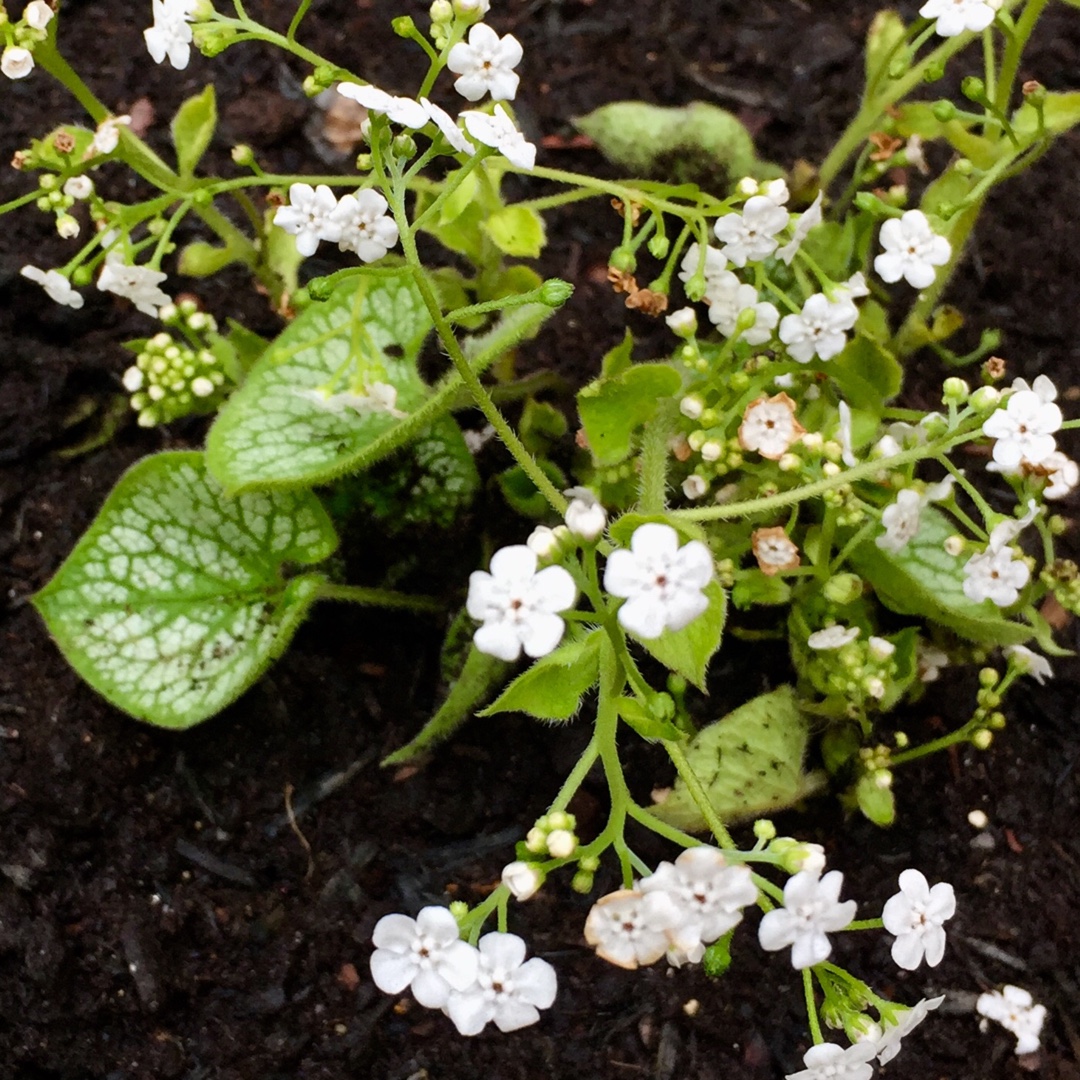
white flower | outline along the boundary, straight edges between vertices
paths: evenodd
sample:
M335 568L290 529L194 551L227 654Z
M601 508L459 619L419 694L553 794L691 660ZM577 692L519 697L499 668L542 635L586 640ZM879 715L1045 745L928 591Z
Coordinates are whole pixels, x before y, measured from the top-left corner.
M854 467L858 462L854 454L852 442L852 415L850 407L845 401L841 400L838 405L839 421L838 435L842 450L842 462L849 467Z
M499 549L492 558L489 572L475 571L471 574L466 609L471 617L482 621L483 625L475 632L474 641L480 651L507 661L517 660L523 648L527 656L535 658L547 655L557 646L565 630L564 620L556 614L573 607L578 592L571 576L562 566L549 566L537 572L537 555L525 545L514 545Z
M935 681L940 677L940 671L949 665L949 655L942 650L920 638L916 647L916 664L919 678L922 683L929 683Z
M696 313L693 308L687 306L672 312L665 317L665 321L669 329L678 336L685 338L693 337L697 331L698 325Z
M772 397L759 397L747 405L738 433L739 446L746 450L753 451L770 460L779 460L806 433L795 417L796 403L786 393L782 392Z
M983 434L996 440L993 449L993 460L1005 471L1018 469L1023 462L1036 467L1046 460L1057 448L1053 435L1061 426L1063 418L1060 408L1051 400L1046 400L1038 391L1023 389L1008 395L1005 408L996 410L984 423L982 429Z
M831 944L826 933L842 930L854 920L857 904L852 900L840 902L839 895L843 882L843 873L832 870L819 879L818 874L803 870L789 878L784 889L784 906L765 913L759 927L759 942L764 950L775 951L792 946L791 960L794 968L800 970L825 961L831 953Z
M408 414L396 408L397 388L391 384L380 382L372 382L364 386L362 392L347 390L331 394L327 389L321 387L310 389L297 389L293 391L294 395L312 402L324 411L337 415L343 414L346 409L351 409L362 416L372 413L386 413L398 419L404 419Z
M490 9L490 0L454 0L454 9L459 15L468 16L476 16L481 17L486 16Z
M24 265L20 272L22 276L40 285L54 302L76 309L83 307L84 300L81 294L72 287L68 278L58 271L54 269L43 271L31 265Z
M565 524L573 535L589 543L596 541L602 534L607 524L606 512L592 491L586 488L576 487L563 493L572 498L565 512Z
M1003 651L1005 657L1014 663L1021 673L1029 675L1035 679L1040 685L1044 685L1046 678L1053 678L1053 670L1048 660L1043 656L1034 652L1025 646L1017 644L1006 647Z
M542 560L552 560L558 555L562 545L562 540L567 531L565 526L559 526L554 529L541 525L536 527L526 540L526 545L531 550Z
M803 1061L806 1068L795 1073L786 1075L785 1080L870 1080L873 1074L873 1067L869 1063L876 1054L876 1047L870 1042L857 1042L846 1048L833 1043L820 1043L810 1048L804 1055Z
M1058 396L1057 388L1051 379L1045 375L1038 375L1030 386L1023 378L1015 378L1010 389L1014 392L1026 391L1030 390L1036 393L1042 401L1047 403L1055 401Z
M23 12L23 18L32 29L44 31L54 16L54 11L45 0L30 0Z
M701 846L685 850L673 863L661 862L654 873L639 882L638 889L646 895L661 891L670 898L678 913L678 920L669 932L669 957L679 962L699 963L707 946L738 925L742 919L742 909L756 902L758 892L746 865L729 865L721 851L713 847Z
M800 313L787 315L780 321L779 336L793 359L800 363L809 363L816 354L821 360L828 360L842 351L847 342L846 331L853 327L858 316L857 310L849 295L844 295L837 301L830 301L823 293L816 293L806 300Z
M714 233L723 245L722 253L735 267L743 267L748 262L759 261L766 258L776 250L778 243L774 236L787 226L790 216L788 211L767 195L755 195L747 200L741 213L730 213L719 218L714 225Z
M923 495L911 487L900 490L893 502L883 510L881 520L886 532L875 540L876 545L882 549L895 553L900 551L918 534L922 509L926 501Z
M892 1060L900 1050L902 1039L906 1036L925 1019L929 1012L938 1008L944 1000L944 995L931 999L923 999L913 1007L902 1012L895 1023L883 1024L882 1034L874 1044L879 1063L883 1065Z
M685 497L690 500L697 500L702 498L707 494L709 485L705 478L695 473L686 477L682 484L682 490Z
M398 994L410 987L418 1003L429 1008L441 1008L446 1005L452 990L465 991L476 981L479 965L479 955L476 949L460 938L458 925L452 913L445 907L429 906L422 909L415 920L402 914L390 914L380 919L374 928L373 941L376 947L370 962L372 978L378 988L387 994Z
M745 309L754 309L756 317L754 324L741 332L741 339L752 345L761 345L769 340L779 321L779 314L775 306L768 302L759 302L759 294L753 286L742 282L735 274L724 270L708 283L704 299L709 303L708 315L710 320L726 338L733 336L737 330L737 320Z
M1016 1054L1033 1053L1039 1049L1041 1031L1046 1015L1046 1006L1035 1004L1029 991L1012 985L1006 985L999 991L986 992L980 995L976 1003L976 1011L981 1015L995 1021L1017 1037Z
M314 189L306 183L294 183L289 187L289 205L278 207L274 217L274 224L288 233L295 235L297 251L306 258L314 255L320 241L335 243L341 240L341 225L334 216L339 203L328 185L319 185Z
M475 151L475 146L466 138L454 119L446 111L426 98L422 97L420 103L426 111L428 116L450 144L454 150L472 155Z
M806 237L812 229L822 222L822 210L823 192L819 191L813 203L799 218L793 231L791 241L777 250L776 254L784 263L790 265Z
M86 175L71 176L65 183L63 187L63 193L77 200L84 200L90 197L94 190L94 185L92 180Z
M1056 450L1040 463L1037 470L1046 475L1049 482L1043 491L1043 498L1053 500L1064 498L1080 483L1080 466L1061 452Z
M595 948L598 956L617 966L630 970L656 962L666 953L669 945L668 931L678 924L681 916L672 899L663 891L646 893L625 889L608 894L597 901L589 912L584 929L585 940Z
M846 627L836 624L810 634L807 640L808 646L816 650L831 650L838 649L855 640L861 632L858 627Z
M354 252L365 264L381 259L399 240L398 225L387 213L388 203L383 195L373 189L367 188L356 193L343 195L328 217L331 227L331 233L336 230L340 250Z
M370 84L343 83L338 86L338 93L357 102L371 113L387 116L391 121L413 129L424 127L430 118L429 111L423 103L406 97L394 96Z
M935 267L945 265L951 256L951 246L947 240L933 231L924 213L919 210L908 210L899 218L890 218L882 225L879 238L884 251L874 259L874 268L885 283L895 283L902 277L914 288L923 289L932 284L936 275Z
M502 105L496 105L494 115L476 111L467 111L461 114L467 132L484 145L500 151L514 166L530 171L535 165L536 147L527 141L517 129Z
M475 983L464 990L453 989L446 1002L445 1010L460 1034L469 1036L478 1034L492 1020L501 1032L515 1031L535 1023L540 1019L539 1009L547 1009L554 1001L557 990L556 970L540 957L525 961L526 948L523 939L514 934L494 932L484 935L478 942L479 963Z
M979 32L986 29L993 21L1002 0L928 0L919 11L920 16L937 19L935 29L937 34L944 37L954 37L966 31Z
M964 566L963 592L971 601L978 603L988 599L1001 608L1013 606L1019 596L1019 591L1027 584L1030 577L1029 568L1013 548L1006 545L995 547L991 536L991 544L986 550L971 557Z
M708 548L701 541L691 541L680 548L678 534L670 525L651 522L639 526L632 535L630 549L618 549L609 556L605 569L604 588L613 596L625 598L626 602L618 609L618 620L623 627L640 638L649 639L657 637L666 629L680 630L706 611L709 602L703 590L713 577L713 560Z
M97 286L99 290L108 291L131 300L139 311L156 318L160 307L171 302L171 298L158 287L168 275L145 266L131 265L124 262L120 256L110 255L106 260L98 279Z
M494 101L512 100L517 92L519 77L513 70L522 60L523 52L521 44L511 35L501 37L486 24L477 24L471 28L467 42L459 42L450 49L446 64L448 69L459 76L454 84L455 90L470 102L479 101L488 91Z
M35 66L32 53L24 47L10 45L5 48L0 56L0 72L8 78L14 80L22 79L29 75Z
M727 269L727 260L719 249L706 245L703 273L706 286L706 295ZM679 279L685 284L694 276L701 261L701 246L696 242L690 245L680 265Z
M501 881L518 901L524 901L529 899L536 893L543 883L543 877L534 865L520 860L516 860L506 865L502 870Z
M193 33L189 21L192 4L191 0L153 0L153 11L154 25L143 32L147 48L155 63L160 64L167 58L175 69L184 70L189 62Z
M884 928L896 938L892 947L892 958L897 965L906 970L916 970L924 959L929 967L936 967L943 958L946 940L943 923L954 916L956 905L954 889L949 883L937 883L931 888L923 874L915 869L905 869L899 876L900 892L891 897L884 905L882 916Z
M700 418L704 410L704 403L701 398L695 395L686 395L681 399L679 407L681 414L687 418L695 421Z
M131 126L131 117L126 115L108 117L99 124L92 139L83 156L84 160L97 156L102 156L112 153L118 146L120 134L120 127Z

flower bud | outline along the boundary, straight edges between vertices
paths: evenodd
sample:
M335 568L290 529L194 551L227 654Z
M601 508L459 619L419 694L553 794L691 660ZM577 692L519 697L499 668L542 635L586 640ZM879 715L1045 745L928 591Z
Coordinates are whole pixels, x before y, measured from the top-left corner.
M62 239L71 239L77 237L80 231L80 226L78 221L70 215L66 214L57 216L56 223L57 232Z
M964 78L961 83L961 93L967 98L977 104L984 105L989 104L984 80L976 76L971 75Z
M852 573L841 573L832 576L825 584L823 592L827 600L841 606L852 603L863 594L863 581L859 576Z
M433 23L438 25L451 22L454 16L453 6L449 0L433 0L429 10L429 15Z
M536 527L526 540L526 546L536 554L540 560L551 560L558 556L560 549L560 538L556 531L546 526L541 525Z
M532 864L518 860L504 866L501 877L501 881L518 901L525 901L532 897L542 885L544 879L540 870Z
M985 750L989 748L993 740L993 736L992 732L986 729L979 729L972 734L971 739L971 743L976 749Z
M943 382L943 401L947 403L963 404L970 395L971 391L969 384L964 380L958 377L950 377Z
M665 321L668 327L679 337L689 339L696 334L698 327L697 315L693 308L688 306L677 310L666 316Z
M889 659L896 652L896 646L891 642L884 638L876 636L871 636L868 640L869 655L877 660L882 661Z
M534 827L527 833L525 841L525 846L527 850L534 854L543 854L547 852L547 833L540 828Z
M965 539L961 536L954 534L946 539L943 546L946 553L953 557L959 557L964 551L966 544Z
M756 839L763 842L767 843L776 838L776 828L772 821L768 819L756 819L753 825L753 831Z
M992 386L982 386L975 391L970 397L969 402L977 411L986 411L996 406L1000 400L1001 394L997 388Z
M66 195L78 200L83 200L90 197L94 190L94 185L92 180L86 175L72 176L64 183L63 190Z
M607 523L607 514L589 488L572 488L564 494L572 496L565 515L566 526L572 534L587 543L593 543L602 535Z
M679 408L682 415L692 420L696 420L700 419L704 411L705 406L703 401L698 395L686 395L680 402Z
M567 301L574 292L574 286L569 282L556 278L545 280L540 291L540 299L543 304L553 308L559 307Z
M650 239L647 245L649 251L656 259L665 259L670 248L670 242L666 236L657 234Z
M802 459L796 454L788 452L781 455L776 464L781 472L793 472L799 469L802 464Z
M954 103L946 98L933 103L932 112L935 118L942 123L946 123L954 119L957 115L958 111Z
M613 250L609 259L609 265L617 270L632 274L636 267L636 258L632 250L622 247L618 247Z
M577 838L569 829L553 829L547 836L547 850L553 858L564 859L572 856L577 847Z
M708 493L708 483L704 478L697 474L692 474L683 481L682 488L685 497L690 500L697 500L702 498Z
M574 875L571 882L571 888L580 894L585 895L592 891L594 882L594 873L581 869L579 869Z

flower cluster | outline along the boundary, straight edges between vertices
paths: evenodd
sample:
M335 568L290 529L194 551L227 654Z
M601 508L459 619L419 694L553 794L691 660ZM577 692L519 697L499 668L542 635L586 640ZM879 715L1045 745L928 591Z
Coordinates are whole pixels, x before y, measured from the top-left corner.
M633 889L623 889L602 897L591 909L585 924L585 938L601 958L628 970L653 963L666 955L672 966L700 962L707 947L741 923L743 909L757 901L758 892L748 866L729 864L721 850L705 846L687 849L672 863L662 862L653 874L639 881Z
M53 7L44 0L31 0L24 9L21 20L4 28L9 31L6 45L0 55L0 73L12 80L22 79L29 75L34 67L33 47L45 38L48 26L54 15Z
M410 988L419 1005L444 1011L462 1035L477 1035L492 1021L500 1031L511 1032L538 1022L540 1009L549 1008L556 997L557 981L553 967L541 958L526 959L526 945L519 936L507 933L488 933L474 946L461 940L457 921L449 909L437 906L423 907L415 920L402 914L386 915L377 922L372 939L376 947L370 962L373 982L383 992L397 995Z
M380 259L397 243L399 236L397 224L387 213L388 203L383 195L372 189L365 189L337 198L328 186L320 185L314 188L304 183L295 183L290 186L288 204L277 209L273 223L296 237L297 252L306 257L314 255L320 242L337 243L340 250L354 252L365 264Z
M1041 1031L1046 1015L1046 1007L1036 1003L1028 990L1007 984L1002 989L981 994L976 1003L976 1010L980 1015L996 1022L1015 1036L1017 1040L1016 1051L1018 1055L1033 1053L1039 1049Z
M183 70L188 66L193 36L191 24L201 0L153 0L153 25L143 31L147 49L155 63L160 64L167 59L174 69Z
M1027 515L1020 519L1006 519L992 529L985 549L969 558L963 568L964 575L963 590L966 596L975 603L989 600L1000 608L1010 607L1018 601L1020 592L1030 581L1030 567L1012 543L1023 529L1033 521L1037 513L1036 503L1031 499Z

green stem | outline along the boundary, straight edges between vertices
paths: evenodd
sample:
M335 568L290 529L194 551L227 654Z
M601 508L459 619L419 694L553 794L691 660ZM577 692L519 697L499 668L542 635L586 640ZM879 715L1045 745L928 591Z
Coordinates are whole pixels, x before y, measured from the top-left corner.
M1007 42L998 78L997 91L994 103L999 112L1004 113L1009 106L1024 49L1038 21L1050 0L1028 0L1026 7L1016 22L1014 31Z
M890 758L890 769L947 749L951 746L969 741L972 732L982 726L979 722L973 720L966 723L954 732L919 746L894 754Z
M668 445L671 433L672 411L671 402L659 409L655 418L645 426L641 447L641 470L639 486L639 511L645 514L659 514L665 509L667 493L667 473L670 453Z
M301 0L287 30L286 35L287 40L294 41L300 25L312 4L313 0Z
M812 973L810 969L804 968L802 973L803 979L804 994L810 1030L815 1046L824 1041L817 1009L813 983Z
M600 752L598 733L594 728L594 733L571 772L567 777L555 799L548 808L548 813L565 810L585 779L587 775L599 756Z
M664 740L664 747L675 766L679 776L686 785L687 789L720 846L726 849L735 850L736 846L728 831L719 818L700 781L687 759L682 744L669 740Z
M418 612L440 612L444 610L444 605L434 598L407 595L384 589L328 583L320 585L316 599L345 601L367 606L406 610Z
M883 922L881 918L872 918L870 919L858 920L854 921L844 928L845 931L875 930L883 928Z

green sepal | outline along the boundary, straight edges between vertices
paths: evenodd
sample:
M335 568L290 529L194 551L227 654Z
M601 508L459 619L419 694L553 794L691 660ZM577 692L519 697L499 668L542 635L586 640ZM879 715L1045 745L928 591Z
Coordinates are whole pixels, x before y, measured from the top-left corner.
M179 175L185 178L191 177L213 138L218 118L214 84L208 84L201 93L188 99L180 106L171 123L171 133L177 156Z
M802 769L809 734L808 725L798 706L793 688L785 686L756 698L701 730L686 747L687 760L701 783L714 810L723 822L735 822L774 813L798 802L820 788L820 779ZM684 783L677 779L673 792L665 801L651 809L654 815L671 824L691 832L706 831L707 825Z
M967 640L991 647L1023 643L1033 636L1033 628L1004 618L990 600L975 603L963 593L964 560L948 555L944 543L955 531L949 520L932 506L922 510L918 534L898 553L886 551L869 541L857 547L850 557L852 568L871 584L882 604L900 614L921 617L949 628Z
M582 696L598 681L600 645L604 632L597 628L581 638L566 641L548 655L536 660L508 686L498 699L476 715L485 717L504 712L523 712L542 720L561 721L571 718L579 711Z
M857 781L854 791L855 799L860 810L866 818L878 826L885 827L892 825L896 816L895 797L892 789L879 787L872 775L866 774Z
M187 728L220 711L247 689L284 650L315 598L325 577L315 572L286 578L286 564L310 565L326 559L338 545L333 525L311 492L251 494L230 500L207 471L201 452L167 452L142 459L121 477L89 529L46 587L32 599L67 659L85 680L114 705L141 720L166 728Z

